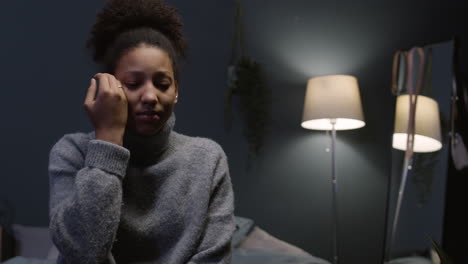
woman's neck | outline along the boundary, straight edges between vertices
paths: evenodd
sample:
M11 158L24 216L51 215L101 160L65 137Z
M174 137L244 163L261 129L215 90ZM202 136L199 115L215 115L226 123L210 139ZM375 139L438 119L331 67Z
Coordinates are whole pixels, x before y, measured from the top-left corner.
M172 131L175 124L175 115L173 112L159 132L154 135L148 136L142 136L135 133L129 130L126 130L123 141L123 146L130 150L130 164L136 166L147 166L153 164L161 155L167 148L170 134Z

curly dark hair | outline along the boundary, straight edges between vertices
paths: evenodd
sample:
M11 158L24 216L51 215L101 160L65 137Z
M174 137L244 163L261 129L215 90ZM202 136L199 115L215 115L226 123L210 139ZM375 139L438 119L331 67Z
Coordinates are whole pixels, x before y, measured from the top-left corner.
M183 32L183 24L176 8L170 6L161 0L109 0L104 7L97 15L96 22L93 26L86 46L91 50L94 61L104 65L106 71L110 72L114 72L117 60L122 56L124 52L143 43L146 44L156 46L167 52L172 61L176 80L178 80L179 64L178 62L179 58L186 58L187 48L187 44Z

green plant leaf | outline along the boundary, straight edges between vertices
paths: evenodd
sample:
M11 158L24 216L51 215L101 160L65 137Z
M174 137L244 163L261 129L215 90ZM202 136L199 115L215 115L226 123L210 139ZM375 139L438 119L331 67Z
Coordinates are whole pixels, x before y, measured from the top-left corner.
M234 25L233 36L231 43L231 55L229 60L228 75L228 89L225 95L225 107L224 111L225 119L225 129L230 131L232 119L232 106L233 96L237 96L240 99L238 104L244 123L244 129L243 133L248 142L248 148L247 169L249 169L251 161L260 154L271 117L271 90L267 85L263 74L261 65L252 58L248 56L246 46L244 32L244 26L242 22L242 9L240 0L236 0L235 3Z

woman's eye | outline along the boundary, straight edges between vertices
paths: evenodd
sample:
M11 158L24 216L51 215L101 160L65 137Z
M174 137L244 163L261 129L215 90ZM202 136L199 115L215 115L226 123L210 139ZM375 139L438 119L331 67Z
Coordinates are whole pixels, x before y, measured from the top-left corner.
M134 88L138 86L138 84L136 83L126 83L125 85L129 88Z
M161 83L156 86L159 87L165 90L169 88L171 85L170 83Z

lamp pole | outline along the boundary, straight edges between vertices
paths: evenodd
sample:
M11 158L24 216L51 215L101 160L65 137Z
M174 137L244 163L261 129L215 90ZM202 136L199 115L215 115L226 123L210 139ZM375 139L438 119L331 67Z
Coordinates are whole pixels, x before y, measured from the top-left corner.
M405 154L404 164L402 170L402 176L399 188L396 207L392 222L392 227L389 240L388 241L384 258L384 263L386 263L391 260L391 253L393 245L395 241L396 232L398 225L399 216L401 211L401 207L407 181L408 173L409 167L410 169L411 160Z
M332 230L333 236L333 263L338 264L338 234L337 230L338 224L337 225L338 219L337 196L337 185L336 168L335 161L336 127L335 128L336 123L336 119L332 118L330 121L332 128L332 144L331 148L332 164L332 195L333 217L333 232Z
M332 131L331 139L332 179L332 209L330 216L333 217L331 229L333 238L331 242L333 259L332 264L339 264L339 246L338 221L337 190L337 179L335 155L336 155L336 130L347 130L360 128L365 126L357 78L350 75L326 75L314 77L308 80L301 126L307 129L325 131ZM337 122L340 117L340 123L337 127ZM345 122L341 122L341 118L345 118Z

